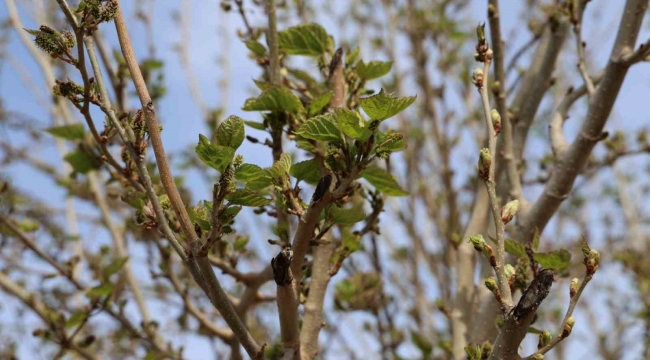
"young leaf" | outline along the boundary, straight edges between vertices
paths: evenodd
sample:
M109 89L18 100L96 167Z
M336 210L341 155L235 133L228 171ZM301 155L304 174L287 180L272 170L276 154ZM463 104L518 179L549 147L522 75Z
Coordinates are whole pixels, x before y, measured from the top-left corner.
M304 161L296 163L292 165L289 172L291 176L295 178L299 181L304 181L312 185L317 185L321 178L321 168L319 160L316 158Z
M365 113L372 119L382 121L391 117L399 113L407 108L415 101L416 97L394 97L390 94L386 94L382 88L379 93L369 97L361 98L359 102Z
M344 208L339 208L336 206L331 206L329 210L327 218L334 223L339 225L350 226L364 220L366 216L363 208L363 204L358 204L353 207L348 209Z
M242 189L237 189L225 198L230 201L230 204L237 205L257 207L258 206L268 205L271 201L271 199L266 198L254 191L249 189L244 188Z
M84 322L88 315L87 313L83 311L78 311L80 312L76 312L66 321L65 326L66 329L72 328L77 326Z
M345 62L347 67L354 65L357 60L359 59L360 53L360 49L361 48L357 47L356 48L347 53Z
M68 125L53 127L44 130L57 138L58 137L69 140L82 140L84 136L84 128L83 124L71 124L73 125Z
M218 144L222 146L226 146L236 150L243 142L245 135L244 125L244 121L240 118L234 115L229 117L223 122L218 126L216 133L216 137Z
M331 114L325 114L323 115L317 116L310 119L304 124L300 128L296 133L304 138L323 141L342 142L342 137L341 132L335 123Z
M249 237L247 236L241 236L237 238L236 238L233 244L233 248L236 252L240 252L244 250L249 241Z
M361 177L365 178L369 182L378 190L389 196L404 196L408 195L408 192L404 191L393 177L385 170L379 167L375 166L369 166L361 172Z
M299 98L289 89L285 87L269 87L262 92L259 97L247 99L242 110L247 111L285 111L293 113L299 113L304 112L304 108Z
M322 111L329 103L332 97L333 93L332 91L329 91L315 98L308 106L308 116L314 116Z
M406 147L406 143L403 138L399 138L392 136L389 139L389 136L395 134L395 133L389 130L387 133L377 132L377 138L375 143L378 145L376 152L387 151L394 152L403 151Z
M257 122L253 121L244 121L245 125L258 130L262 130L262 131L266 130L266 126L262 123Z
M354 111L341 108L337 108L335 112L340 129L349 137L354 139L364 141L368 139L372 136L372 131L370 131L366 125L365 119L358 113Z
M389 73L392 67L393 63L392 61L386 62L372 61L367 64L360 60L356 67L356 71L359 77L368 80L379 78Z
M278 33L279 39L279 48L287 54L313 56L318 56L324 53L327 49L329 35L323 27L314 23L304 24L292 27Z
M525 247L521 242L512 239L506 238L504 242L504 248L506 252L518 258L525 257L527 256Z
M121 257L114 260L107 266L102 270L102 275L103 279L107 280L110 276L120 271L121 269L128 260L130 258L127 256L123 257Z
M271 167L267 169L267 174L270 176L272 180L283 177L290 172L292 162L290 154L283 153L280 158Z
M249 40L244 42L247 48L254 54L258 57L262 57L266 55L267 51L265 47L262 44L255 40Z
M188 207L187 212L188 210L188 215L190 219L193 223L197 225L203 230L207 231L211 230L212 226L211 222L208 218L205 208L201 208L198 204L197 207ZM209 205L207 201L205 205L211 207L211 201Z
M202 162L216 170L223 172L226 166L231 163L235 153L235 149L225 146L215 145L211 143L209 139L202 135L199 135L199 141L195 149L196 154Z
M105 282L98 286L94 287L90 289L86 292L87 296L92 297L104 297L109 296L112 292L114 288L113 284L109 282Z
M96 169L99 167L94 157L88 153L84 151L80 150L74 150L66 155L63 160L67 161L72 167L74 172L77 173L85 174L94 169Z
M562 270L566 268L570 263L571 257L571 253L564 249L559 250L546 253L538 253L534 255L535 261L539 263L543 267L549 269L555 269Z
M265 170L258 166L253 164L249 164L245 163L238 168L235 173L235 178L240 181L247 182L254 181L261 178L266 176Z

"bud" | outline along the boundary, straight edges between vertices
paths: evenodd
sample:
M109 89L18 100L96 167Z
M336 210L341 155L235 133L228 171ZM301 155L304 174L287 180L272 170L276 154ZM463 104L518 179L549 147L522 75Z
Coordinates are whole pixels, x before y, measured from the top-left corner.
M486 41L485 34L485 23L481 24L480 23L477 27L476 32L479 43L482 43Z
M480 151L478 167L479 177L485 181L489 180L490 169L491 165L492 158L489 149L483 147Z
M517 200L513 200L504 205L501 210L501 218L504 225L510 222L512 219L516 214L518 210L519 205L519 201Z
M552 336L549 330L544 330L539 334L538 349L540 349L548 344L549 344L552 339Z
M584 262L586 266L588 275L593 275L599 267L599 263L600 255L598 251L592 249L589 253Z
M491 61L493 57L493 50L491 49L487 49L485 56L487 61Z
M514 279L516 274L516 270L511 264L507 264L504 266L504 270L507 280L508 278L509 283L514 281Z
M501 129L501 117L499 113L496 109L492 109L491 112L491 116L493 127L495 131L496 134L499 134Z
M483 85L484 74L482 69L478 68L475 68L472 74L472 83L476 85L480 89Z
M575 319L573 317L569 317L566 322L564 326L562 334L562 338L565 338L569 336L575 323Z
M544 360L544 358L545 358L543 354L536 354L532 356L532 360Z
M572 299L576 294L579 288L579 280L578 278L574 278L571 280L570 287L570 298Z
M159 197L159 204L161 205L162 209L167 210L171 209L171 202L168 195L166 194L164 194Z
M493 349L493 345L488 339L481 344L483 358L488 358L491 354Z
M497 283L495 277L491 276L484 278L485 287L486 286L492 293L496 294L495 295L499 293L499 291Z
M474 235L476 236L471 236L470 235L469 240L477 251L482 252L487 244L485 240L482 236L483 235Z

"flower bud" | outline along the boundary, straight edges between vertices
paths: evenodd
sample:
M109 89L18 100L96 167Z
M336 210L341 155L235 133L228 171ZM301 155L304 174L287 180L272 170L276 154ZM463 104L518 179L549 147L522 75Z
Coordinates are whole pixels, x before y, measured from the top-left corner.
M489 149L484 148L480 150L478 169L480 179L482 179L487 181L489 178L491 164L492 158Z
M544 330L539 334L538 349L540 349L548 344L552 340L552 336L549 330Z
M482 252L487 244L485 240L482 236L483 235L474 235L476 236L471 236L470 235L469 240L477 251Z
M570 287L570 298L572 299L576 294L579 288L580 283L578 278L574 278L571 280Z
M569 317L566 322L564 326L562 334L562 338L565 338L569 336L575 323L575 319L573 317Z
M510 264L506 264L504 267L504 271L510 285L512 285L512 282L514 282L514 280L516 273L516 269Z
M484 278L484 280L485 286L493 293L496 295L499 292L497 283L495 277L491 276Z
M598 251L591 249L584 262L586 266L588 275L593 275L599 267L599 263L600 255Z
M532 360L544 360L544 358L545 358L543 354L536 354L532 356Z
M475 68L472 75L472 83L476 85L479 88L483 86L483 82L484 76L483 70L479 68Z
M501 210L501 218L504 225L510 222L512 219L516 214L518 210L519 205L519 201L517 200L513 200L504 205Z
M494 129L496 134L499 134L501 129L501 117L499 113L496 109L492 109L491 112L491 118L493 126Z

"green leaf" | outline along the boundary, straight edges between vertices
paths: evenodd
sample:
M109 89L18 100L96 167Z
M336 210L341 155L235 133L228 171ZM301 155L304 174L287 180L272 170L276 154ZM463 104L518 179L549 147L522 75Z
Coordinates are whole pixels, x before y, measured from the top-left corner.
M218 144L222 146L226 146L236 150L243 142L245 137L244 122L241 118L233 115L229 117L223 122L219 126L216 131L216 137Z
M296 144L298 148L314 153L317 152L317 148L314 145L310 140L297 135L295 138Z
M282 153L280 157L271 167L266 170L269 177L273 180L284 177L290 172L292 161L290 155L286 153Z
M564 249L559 250L546 253L538 253L534 255L535 261L539 263L542 267L550 269L555 269L562 270L566 268L570 263L571 257L571 253Z
M309 23L291 27L278 33L279 41L279 46L282 51L288 54L297 55L318 56L324 53L327 49L329 35L323 27L314 23Z
M211 143L209 139L202 135L199 135L199 141L195 149L196 154L203 163L221 172L223 172L226 166L231 163L235 154L235 149L225 146L215 145Z
M258 130L262 130L262 131L266 130L266 126L262 123L251 121L244 121L245 124L250 127Z
M361 172L361 176L369 182L378 190L389 196L404 196L408 195L408 192L404 191L393 177L385 170L379 167L375 166L369 166Z
M258 191L263 189L271 185L272 184L271 177L266 174L265 176L256 180L248 182L246 185L246 188L251 190Z
M245 163L238 168L235 173L235 178L240 181L247 182L254 181L261 178L266 176L266 171L257 165Z
M310 119L304 124L300 128L296 133L304 138L315 140L338 142L342 142L342 137L341 132L334 121L332 114L323 114Z
M77 326L83 323L87 317L88 316L87 312L83 311L79 311L81 312L76 312L66 321L65 326L66 329L72 328Z
M233 244L233 248L236 252L240 252L244 250L249 241L249 237L247 236L241 236L237 238L236 238Z
M248 189L245 188L241 189L237 189L225 198L230 201L230 204L246 206L250 206L254 207L267 205L271 203L271 199L266 198L261 195L255 191Z
M285 87L269 87L261 93L259 97L247 99L242 109L245 111L285 111L293 113L299 113L304 112L304 108L299 98L289 89Z
M311 116L317 115L319 113L328 105L333 95L333 91L329 91L312 100L312 101L308 106L308 115Z
M504 248L506 252L518 258L525 257L527 256L525 246L521 242L511 239L508 238L504 239Z
M379 93L369 97L361 98L359 102L364 111L371 119L375 120L382 121L396 115L407 108L416 100L416 96L410 97L394 97L390 94L385 94L383 87Z
M53 127L44 130L53 136L69 140L83 140L84 135L85 131L83 124L71 124L73 125L68 125Z
M192 223L196 224L203 230L207 231L211 230L212 226L211 222L206 214L208 214L207 210L199 205L195 207L188 207L187 211L189 216ZM211 202L208 206L212 207Z
M539 248L540 238L539 228L536 227L535 230L532 243L532 248L535 253L537 252Z
M242 209L242 207L240 206L230 206L223 210L222 215L220 219L222 221L229 221L235 218Z
M124 256L126 257L121 257L114 260L107 266L102 270L102 274L103 278L107 280L110 276L120 271L129 258L128 256Z
M321 178L321 168L319 160L315 157L314 159L303 161L292 165L289 172L291 176L295 178L299 181L304 181L312 185L317 185Z
M347 228L341 228L342 246L350 253L355 252L361 248L361 240L360 236L356 235Z
M395 132L389 131L387 133L377 132L377 139L375 143L378 145L376 152L387 151L394 152L403 151L406 147L406 143L403 138L399 139L395 138L392 138L386 141L390 135Z
M90 154L84 151L78 150L74 150L66 155L63 160L67 161L72 167L74 172L77 173L85 174L92 170L99 168L99 167L94 157Z
M370 80L382 77L390 72L394 61L383 62L379 61L372 61L367 64L360 60L356 67L356 71L359 77L368 80Z
M360 49L361 48L357 47L356 48L347 53L345 62L347 67L354 65L355 62L359 59L360 53Z
M372 135L372 131L370 131L366 125L366 121L360 114L355 111L341 108L337 108L335 112L338 124L340 128L345 134L351 138L363 141L368 140Z
M258 57L262 57L266 55L267 51L267 50L262 44L255 40L249 40L244 42L247 48L254 54Z
M351 208L339 208L336 206L330 206L327 218L334 223L339 225L350 226L364 220L366 216L364 211L363 204L361 203L356 205Z
M113 284L109 282L105 282L98 286L94 287L90 289L86 292L87 296L92 297L104 297L109 296L112 292L114 288Z

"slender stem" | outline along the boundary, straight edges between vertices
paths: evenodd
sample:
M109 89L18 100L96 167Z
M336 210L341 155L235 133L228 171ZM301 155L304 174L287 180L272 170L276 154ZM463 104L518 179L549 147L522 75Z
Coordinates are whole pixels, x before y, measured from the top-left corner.
M267 38L269 49L269 55L270 67L269 72L270 82L275 85L280 85L281 79L280 70L279 47L277 28L277 17L275 0L266 0L266 9L268 17L268 22L269 28L267 32Z
M108 229L114 243L116 255L121 258L125 258L129 255L126 246L125 240L122 231L118 230L110 212L107 201L102 191L99 186L99 180L95 172L88 173L88 180L91 191L94 195L96 203L99 208L103 222ZM127 261L122 268L127 282L130 287L146 328L151 323L152 319L140 288L139 284L131 266L131 262Z
M115 21L115 25L121 49L144 111L152 145L158 166L162 183L179 220L182 228L189 242L194 256L198 250L198 246L192 246L200 241L197 236L184 204L176 187L162 142L154 107L134 53L122 11L120 6ZM220 285L207 258L191 256L196 262L205 282L202 287L233 331L237 336L251 358L263 358L263 350L255 341L235 311L230 301ZM194 278L199 284L201 279Z
M497 242L496 255L496 265L494 269L497 276L498 287L502 297L504 309L507 313L513 306L512 295L504 269L505 261L505 237L504 239L505 228L500 213L500 207L496 192L496 186L494 178L495 170L495 162L492 160L489 170L489 176L484 181L488 194L495 226ZM487 130L488 130L488 147L491 155L494 157L496 152L497 139L493 124L492 123L488 89L488 79L489 69L491 61L488 56L485 61L483 73L483 84L479 89L482 101Z
M503 156L498 156L505 160L506 172L507 173L511 196L520 201L521 213L525 212L528 205L523 193L521 181L517 167L518 160L515 156L513 142L512 124L510 118L507 103L505 64L504 53L504 46L501 33L499 0L489 0L488 11L494 63L495 82L498 82L498 86L495 90L496 94L495 100L497 109L501 117ZM497 171L497 175L496 179L500 178L498 175L501 171ZM494 157L501 154L493 154Z
M580 287L573 298L571 298L569 306L561 324L560 324L557 335L546 345L524 360L533 360L534 356L540 354L544 354L555 347L556 345L564 339L563 332L568 320L572 315L575 308L584 289L593 277L593 275L585 274L581 283Z
M144 184L144 188L155 212L158 224L161 226L163 233L180 257L186 261L185 251L169 226L164 213L154 189L150 175L146 166L146 162L144 156L138 155L133 147L132 139L118 120L112 106L108 95L106 86L99 64L94 44L94 38L91 36L85 36L83 41L86 46L91 64L100 92L102 99L102 109L107 115L112 124L117 130L122 140L127 147L131 156L137 165L139 174Z

